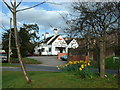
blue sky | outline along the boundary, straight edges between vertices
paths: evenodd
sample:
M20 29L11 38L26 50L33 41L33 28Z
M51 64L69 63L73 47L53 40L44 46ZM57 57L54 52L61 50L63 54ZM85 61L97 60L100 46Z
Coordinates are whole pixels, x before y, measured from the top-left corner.
M17 21L18 27L21 27L24 23L26 24L30 24L30 23L34 24L34 23L38 24L40 29L39 30L40 33L39 36L42 36L40 35L46 32L49 32L51 36L53 34L52 29L55 28L59 28L57 29L61 32L63 31L59 29L66 24L63 22L65 21L63 21L61 16L59 15L63 13L64 15L65 13L68 14L69 12L67 8L66 9L67 4L63 3L65 4L55 4L45 3L37 7L30 10L22 11L24 12L19 12L17 15ZM5 26L8 30L9 26L9 18L13 16L12 15L11 13L5 5L5 3L4 5L2 1L2 11L1 9L0 14L2 14L2 19L0 21L2 21L2 25L0 26ZM19 8L21 8L19 9L29 7L39 3L41 2L24 2L22 3L21 4ZM1 30L0 28L0 32L3 32L2 28ZM49 26L51 25L52 27ZM1 34L0 36L1 38Z

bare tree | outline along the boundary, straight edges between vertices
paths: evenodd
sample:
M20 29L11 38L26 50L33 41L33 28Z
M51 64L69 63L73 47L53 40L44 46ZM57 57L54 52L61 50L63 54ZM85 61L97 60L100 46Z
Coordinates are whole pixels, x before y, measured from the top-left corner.
M17 19L16 18L17 14L16 16L17 12L18 12L30 9L38 6L42 4L48 2L46 1L42 2L31 7L18 10L17 9L23 1L24 0L22 0L17 4L16 0L13 1L13 2L10 0L11 6L4 0L2 0L4 3L6 5L13 15L13 24L14 22L13 26L14 24L14 28L15 42L17 51L18 57L20 64L22 70L24 75L27 82L30 83L31 81L28 75L24 65L22 59L20 51L20 44L18 39L18 35L17 24Z
M95 41L97 42L96 45L98 45L100 49L99 53L100 59L100 76L103 78L105 74L105 61L106 55L105 57L106 47L106 42L107 34L110 30L114 30L118 25L118 23L117 23L120 17L119 13L118 15L119 9L118 11L119 3L115 2L103 2L105 3L101 2L101 3L96 2L92 3L88 2L89 3L79 2L74 2L72 5L73 9L74 9L77 16L74 17L73 23L74 27L72 31L74 30L77 35L82 36L87 39L87 45L88 47L90 43L89 36L95 37L93 38L98 40ZM99 40L100 42L97 41ZM85 37L86 36L88 37Z

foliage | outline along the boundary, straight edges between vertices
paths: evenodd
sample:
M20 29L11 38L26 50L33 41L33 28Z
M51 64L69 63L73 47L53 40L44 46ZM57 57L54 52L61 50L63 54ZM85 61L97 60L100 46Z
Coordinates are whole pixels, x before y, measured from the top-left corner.
M57 72L53 72L37 71L28 71L28 73L31 77L32 83L28 84L26 82L22 82L24 81L23 73L19 71L3 71L2 74L2 85L3 89L6 88L27 88L25 89L30 88L118 88L118 79L114 77L111 75L107 75L108 77L103 79L98 76L96 76L92 79L91 80L87 79L82 79L71 73Z
M56 66L58 69L59 71L61 68L62 71L67 72L71 72L77 75L80 75L81 78L92 78L93 76L93 74L90 70L90 62L85 62L82 60L78 61L69 61L67 65L66 63L64 67L64 65Z
M28 58L22 58L23 63L28 64L41 64L41 62L34 59ZM19 63L19 62L18 58L11 58L11 63Z
M37 43L36 39L37 40L40 38L37 36L39 28L37 25L38 24L27 24L29 25L25 24L24 23L23 27L21 27L18 33L19 36L20 48L21 53L22 57L26 57L26 55L30 53L33 54L34 50L34 46L35 47ZM3 45L3 49L8 53L8 43L9 41L8 40L10 31L9 33L9 30L7 30L2 36ZM12 27L12 31L11 29L12 32L11 43L12 48L11 46L12 50L12 54L13 53L12 57L17 57L16 49L15 42L14 34L14 30Z

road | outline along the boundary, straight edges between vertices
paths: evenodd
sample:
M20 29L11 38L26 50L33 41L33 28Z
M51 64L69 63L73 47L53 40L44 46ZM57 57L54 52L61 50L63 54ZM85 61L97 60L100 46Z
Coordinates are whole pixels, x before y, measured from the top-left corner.
M64 65L68 62L60 60L59 59L58 61L57 56L31 56L33 57L29 57L27 58L32 58L41 62L43 63L40 65L47 66L56 67L58 65Z
M58 61L57 56L31 56L33 57L29 57L27 58L32 58L37 60L43 63L41 64L26 64L25 66L28 72L29 71L50 71L57 72L61 72L61 70L57 70L56 65L64 65L68 62L60 60L59 59ZM0 72L1 70L4 71L21 71L21 68L17 67L0 67ZM116 74L117 72L117 70L106 70L107 73ZM93 69L90 71L98 72L98 69ZM17 65L19 65L18 63Z

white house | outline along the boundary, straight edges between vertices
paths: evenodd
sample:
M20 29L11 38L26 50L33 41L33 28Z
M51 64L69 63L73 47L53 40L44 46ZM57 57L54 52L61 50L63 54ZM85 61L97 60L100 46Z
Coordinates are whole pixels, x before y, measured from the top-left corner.
M36 46L34 50L35 50L34 54L36 54L36 55L41 53L41 55L58 55L58 53L68 53L68 48L77 48L78 46L78 44L75 39L70 40L66 40L60 35L55 34L55 35L49 37L48 33L46 33L46 38L43 37L43 41L42 39L38 46Z

